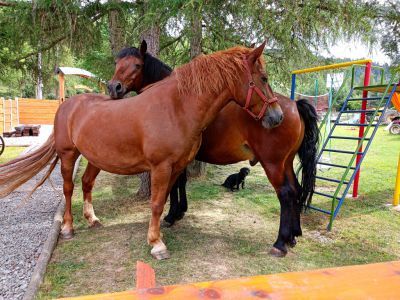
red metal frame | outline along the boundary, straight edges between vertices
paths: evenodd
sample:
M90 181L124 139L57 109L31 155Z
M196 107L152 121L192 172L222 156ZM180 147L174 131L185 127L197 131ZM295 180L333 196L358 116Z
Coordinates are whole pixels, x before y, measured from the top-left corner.
M370 82L371 68L371 62L366 63L364 81L364 86L368 86ZM360 168L357 173L354 179L353 190L352 196L356 197L358 196L358 192L359 180L361 168ZM365 124L366 118L366 117L365 113L361 113L360 120L360 124ZM359 135L360 139L363 136L364 132L364 127L360 126L359 131ZM362 101L362 105L361 110L366 110L367 106L367 101ZM368 95L368 90L363 90L362 97L367 99ZM360 160L362 155L358 153L356 161L356 165L358 164ZM359 150L359 152L362 152L362 145Z

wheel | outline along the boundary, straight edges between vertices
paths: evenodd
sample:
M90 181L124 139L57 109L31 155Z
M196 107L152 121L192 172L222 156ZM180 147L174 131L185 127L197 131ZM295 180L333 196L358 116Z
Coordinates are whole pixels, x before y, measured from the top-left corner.
M2 155L2 152L3 154L5 148L5 144L4 140L0 135L0 155Z
M382 121L383 124L389 124L397 115L397 113L392 111L387 111L389 112L386 112Z
M400 125L398 124L393 124L389 130L390 133L393 134L400 134Z

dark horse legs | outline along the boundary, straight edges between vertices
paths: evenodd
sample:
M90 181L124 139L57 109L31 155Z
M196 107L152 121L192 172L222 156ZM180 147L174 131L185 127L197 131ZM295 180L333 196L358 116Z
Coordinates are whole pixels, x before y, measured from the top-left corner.
M269 179L276 191L279 199L281 208L280 223L278 237L271 252L271 254L278 256L284 256L287 252L287 245L294 247L296 244L296 237L302 235L300 223L300 214L302 206L299 200L301 191L301 187L296 178L292 167L287 167L285 171L279 168L274 168L269 165L267 173ZM170 226L182 218L187 210L187 202L185 186L187 181L186 176L186 172L183 172L174 185L170 195L170 207L168 215L163 219ZM178 188L179 190L179 198L178 195Z
M174 184L170 192L170 208L168 214L164 218L164 220L167 224L167 226L171 226L178 220L182 219L184 215L187 210L187 203L186 190L187 176L186 169L180 174L180 175Z
M299 198L299 192L298 188L299 186L296 178L290 179L285 175L284 183L277 189L279 190L277 194L279 199L281 208L280 223L279 231L277 240L274 244L274 248L271 250L271 254L278 256L284 256L287 252L287 245L294 247L296 244L296 237L302 235L300 224L300 216L301 206L298 200Z

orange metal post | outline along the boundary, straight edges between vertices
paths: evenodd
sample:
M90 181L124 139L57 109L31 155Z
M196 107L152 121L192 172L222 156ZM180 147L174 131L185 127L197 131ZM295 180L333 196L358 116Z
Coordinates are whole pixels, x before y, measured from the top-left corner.
M136 288L139 289L151 288L155 287L156 283L155 278L155 272L153 268L147 264L144 263L140 261L137 261L136 278Z

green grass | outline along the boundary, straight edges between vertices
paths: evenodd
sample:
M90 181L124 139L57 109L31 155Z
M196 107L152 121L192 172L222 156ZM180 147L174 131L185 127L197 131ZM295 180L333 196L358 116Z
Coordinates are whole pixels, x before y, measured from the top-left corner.
M13 159L17 157L25 148L26 147L18 147L10 146L6 146L4 151L0 157L0 163L4 163Z
M244 189L234 193L228 192L220 186L228 174L238 171L246 162L229 166L218 166L208 165L206 177L188 182L189 212L174 227L162 229L164 240L171 254L171 259L164 261L156 261L149 255L150 247L145 243L150 212L148 202L135 199L134 195L139 183L136 177L116 176L102 172L98 178L94 191L94 208L104 227L95 230L89 229L82 215L82 194L77 179L73 204L74 223L76 235L72 241L60 241L54 253L38 298L43 299L127 290L134 288L135 261L140 260L150 264L156 271L158 285L164 285L221 279L338 266L388 261L400 259L400 219L398 213L384 205L392 200L400 141L400 136L391 136L381 128L362 167L359 199L346 200L331 232L327 232L328 216L312 211L302 216L303 237L299 238L297 246L289 251L288 255L281 259L272 257L267 253L277 237L279 222L280 206L273 189L266 179L263 169L258 165L252 168ZM316 203L323 204L323 200L315 197ZM323 188L330 189L328 184Z

